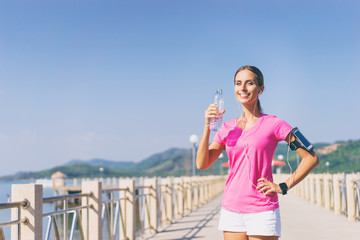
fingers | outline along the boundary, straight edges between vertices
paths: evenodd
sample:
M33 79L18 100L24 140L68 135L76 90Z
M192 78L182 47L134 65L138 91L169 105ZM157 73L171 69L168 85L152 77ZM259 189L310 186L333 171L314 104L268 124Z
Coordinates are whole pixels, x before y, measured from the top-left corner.
M265 178L261 178L257 180L259 181L257 182L262 182L256 188L260 193L264 193L265 196L278 192L276 190L276 184L273 183Z
M262 181L265 182L271 182L265 178L260 178L256 181L260 182Z
M205 112L205 118L208 119L214 118L217 119L221 117L221 115L225 113L225 110L219 111L216 104L210 104L210 105L206 111Z

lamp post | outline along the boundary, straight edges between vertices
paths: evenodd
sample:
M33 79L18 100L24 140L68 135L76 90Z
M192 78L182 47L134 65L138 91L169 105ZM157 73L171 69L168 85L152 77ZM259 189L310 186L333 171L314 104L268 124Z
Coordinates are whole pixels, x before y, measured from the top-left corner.
M327 160L325 164L327 168L327 172L329 173L329 166L330 164Z
M103 176L103 174L104 168L102 167L99 168L100 174L100 178L104 177Z
M191 135L189 139L190 141L193 145L193 149L192 164L192 175L195 176L195 157L196 149L196 145L198 141L198 136L194 134L192 135Z
M281 174L281 168L283 167L279 166L278 166L276 170L277 175L278 174ZM278 160L282 161L284 157L281 153L279 156L278 154Z
M218 158L220 159L220 174L222 177L223 173L223 168L222 163L223 163L221 159L224 157L223 153L221 153Z

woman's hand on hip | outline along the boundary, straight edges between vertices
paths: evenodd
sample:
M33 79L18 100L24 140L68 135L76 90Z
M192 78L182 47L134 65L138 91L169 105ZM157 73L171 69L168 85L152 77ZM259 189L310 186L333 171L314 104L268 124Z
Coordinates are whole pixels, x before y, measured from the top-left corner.
M260 182L260 183L256 188L259 192L264 193L265 197L266 196L272 193L282 193L282 191L280 187L276 184L270 181L265 178L261 178L256 181Z

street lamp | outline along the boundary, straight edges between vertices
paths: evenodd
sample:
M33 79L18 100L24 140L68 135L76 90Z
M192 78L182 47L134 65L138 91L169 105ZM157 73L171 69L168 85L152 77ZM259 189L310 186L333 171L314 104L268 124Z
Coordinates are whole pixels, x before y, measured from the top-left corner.
M327 168L327 172L329 173L329 166L330 164L327 160L325 164Z
M276 169L276 173L279 174L281 174L282 166L278 166ZM285 157L281 154L278 155L278 160L282 161L284 158Z
M196 145L198 141L199 140L197 135L193 134L194 135L191 135L189 139L190 141L193 145L193 150L192 165L192 171L194 177L195 175L195 159Z
M223 174L223 168L222 164L223 162L221 160L224 156L223 153L221 153L218 158L220 159L220 175L222 176Z
M103 174L104 169L105 168L101 167L99 168L100 174L101 179Z

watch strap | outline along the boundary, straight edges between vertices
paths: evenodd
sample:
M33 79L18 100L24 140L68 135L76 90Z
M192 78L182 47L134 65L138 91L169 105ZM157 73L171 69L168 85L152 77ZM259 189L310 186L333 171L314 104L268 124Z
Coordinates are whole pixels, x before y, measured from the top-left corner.
M284 183L280 183L279 186L282 191L282 195L286 195L287 193L288 188L286 184L287 183L282 182Z

